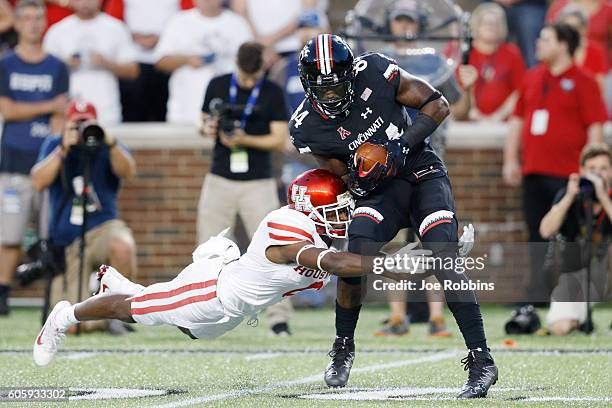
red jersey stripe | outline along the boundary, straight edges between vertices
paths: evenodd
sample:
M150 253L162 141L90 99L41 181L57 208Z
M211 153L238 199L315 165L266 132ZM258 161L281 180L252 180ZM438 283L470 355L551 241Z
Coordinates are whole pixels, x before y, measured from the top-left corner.
M434 227L440 224L446 223L450 223L453 221L450 219L443 219L438 221L437 221L428 226L423 232L421 236L423 236L430 230Z
M313 235L302 229L295 227L277 223L271 222L267 222L268 227L280 230L282 230L295 233L303 236L307 239L312 243L314 243L314 240Z
M202 302L210 300L216 297L216 291L207 294L195 296L183 299L179 301L165 305L152 306L141 308L131 308L131 315L140 315L171 310L194 303L198 302Z
M269 237L272 239L283 241L288 241L299 242L304 241L304 239L296 237L282 236L271 233L269 233Z
M216 279L203 282L195 283L183 286L173 290L165 292L160 292L152 293L137 297L132 300L134 302L142 302L150 300L161 299L173 297L186 292L198 289L202 289L208 287L216 285L217 281Z

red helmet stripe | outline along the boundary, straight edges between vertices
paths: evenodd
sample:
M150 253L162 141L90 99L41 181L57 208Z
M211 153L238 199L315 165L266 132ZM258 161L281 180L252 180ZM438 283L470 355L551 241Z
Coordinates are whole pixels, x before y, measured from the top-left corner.
M315 42L315 49L316 55L317 69L321 69L319 46L319 38L318 36Z

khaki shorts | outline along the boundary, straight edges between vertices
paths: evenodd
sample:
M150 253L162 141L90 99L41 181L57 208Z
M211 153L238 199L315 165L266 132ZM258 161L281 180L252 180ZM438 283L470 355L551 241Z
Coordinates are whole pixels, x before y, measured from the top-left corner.
M96 271L101 264L108 262L109 248L109 243L113 240L121 240L129 243L133 243L134 239L131 231L123 221L118 219L106 222L94 228L86 233L86 248L85 253L80 302L91 297L89 281L91 274ZM61 300L67 300L73 303L78 302L79 272L80 264L79 253L80 239L78 239L66 248L66 269L65 274L59 276L54 279L51 292L51 305Z
M0 243L9 246L16 246L20 245L24 237L26 229L29 223L33 223L39 228L47 225L48 216L47 211L42 211L45 194L36 192L33 187L30 176L19 174L0 173ZM37 231L41 238L46 238L46 231Z

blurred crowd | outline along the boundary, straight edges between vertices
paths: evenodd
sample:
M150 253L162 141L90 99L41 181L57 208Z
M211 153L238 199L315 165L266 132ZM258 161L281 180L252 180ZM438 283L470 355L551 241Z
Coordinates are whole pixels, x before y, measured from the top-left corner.
M4 119L0 165L0 243L0 313L8 313L6 302L13 273L20 261L27 224L35 215L53 231L67 226L60 243L71 248L68 258L74 270L79 254L76 228L80 215L63 208L84 190L94 191L93 207L112 208L86 227L101 256L88 260L88 265L113 260L128 275L135 273L135 245L128 227L117 222L116 195L120 178L132 176L135 165L126 147L111 137L104 138L105 160L93 170L93 184L89 189L80 173L67 176L60 168L71 160L79 120L95 120L101 127L126 122L166 122L198 126L202 134L216 140L212 169L203 186L198 211L198 241L204 241L239 214L249 235L268 210L279 205L274 195L276 172L271 163L272 151L283 152L286 163L282 171L284 183L315 164L297 155L289 142L286 128L290 115L305 97L297 66L299 51L309 38L331 30L328 14L329 0L154 0L107 0L0 0L0 111ZM523 188L530 241L543 241L539 226L557 193L579 169L581 151L587 144L603 142L602 124L609 119L612 102L612 0L499 0L478 2L469 21L471 40L450 76L436 85L451 105L452 121L509 122L510 133L505 151L503 176L508 185ZM386 14L386 33L398 39L387 48L391 55L405 56L417 45L408 38L419 36L425 17L417 0L397 0ZM242 105L248 114L238 114L238 130L232 138L219 136L219 115L227 106ZM440 297L429 299L433 333L445 333ZM406 310L398 305L381 335L405 330ZM262 192L257 214L249 213L241 202L251 191ZM438 155L444 156L447 122L431 138ZM51 201L51 215L44 215L41 191L53 185L58 189ZM288 305L273 317L276 332L287 332ZM207 197L225 197L222 208L213 208ZM534 273L533 289L551 286ZM533 254L533 270L541 269L540 254ZM65 198L59 191L67 185L73 194ZM411 60L401 66L413 73ZM259 110L247 111L258 103Z

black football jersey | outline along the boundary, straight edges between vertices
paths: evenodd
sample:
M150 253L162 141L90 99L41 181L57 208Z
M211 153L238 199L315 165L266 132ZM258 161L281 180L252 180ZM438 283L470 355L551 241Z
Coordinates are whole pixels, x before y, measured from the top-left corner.
M321 114L306 98L292 115L289 125L291 141L301 154L312 154L333 157L341 160L348 165L352 155L360 145L369 140L385 141L399 139L411 124L410 119L404 107L395 100L400 82L399 67L394 60L380 53L366 53L356 58L355 63L356 78L355 83L355 97L348 114L332 117ZM440 171L445 172L444 166L427 141L410 150L407 155L406 163L399 175L409 175L425 167L433 166Z

